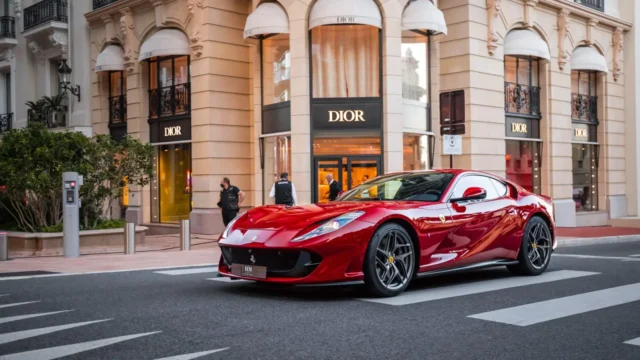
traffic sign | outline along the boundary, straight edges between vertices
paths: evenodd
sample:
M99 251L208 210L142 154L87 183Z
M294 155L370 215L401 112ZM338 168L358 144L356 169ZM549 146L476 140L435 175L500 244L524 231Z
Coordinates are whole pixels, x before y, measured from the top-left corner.
M443 135L443 155L462 155L462 135Z

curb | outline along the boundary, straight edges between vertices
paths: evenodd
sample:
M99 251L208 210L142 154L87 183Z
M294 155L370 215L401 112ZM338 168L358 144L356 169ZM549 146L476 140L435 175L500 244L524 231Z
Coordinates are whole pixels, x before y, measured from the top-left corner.
M620 243L635 242L640 241L640 235L625 235L621 236L615 236L592 238L558 238L558 247L567 247L588 245L605 244Z

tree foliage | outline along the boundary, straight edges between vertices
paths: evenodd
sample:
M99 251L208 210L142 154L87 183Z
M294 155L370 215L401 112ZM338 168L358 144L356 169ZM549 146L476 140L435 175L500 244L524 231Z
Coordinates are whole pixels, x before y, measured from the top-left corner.
M84 176L84 184L80 189L80 198L82 203L81 214L84 228L90 228L108 217L108 209L112 201L120 197L125 184L123 179L128 179L129 185L148 185L152 172L152 147L127 136L117 144L109 136L101 135L91 138L75 132L53 132L36 123L31 123L24 129L14 130L5 134L0 141L0 184L4 201L0 201L0 211L7 212L24 231L35 232L62 222L62 172L74 171Z

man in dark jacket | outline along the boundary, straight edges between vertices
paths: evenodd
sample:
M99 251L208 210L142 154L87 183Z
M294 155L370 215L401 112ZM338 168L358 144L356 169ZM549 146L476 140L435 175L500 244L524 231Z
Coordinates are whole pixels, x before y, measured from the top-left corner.
M222 216L225 227L237 216L239 210L239 206L243 201L246 195L240 189L230 184L230 180L225 176L220 184L222 189L220 195L220 200L217 205L221 208Z
M297 204L297 197L295 187L293 183L288 180L288 172L283 172L280 177L280 180L273 185L269 195L271 198L275 198L275 202L276 204L293 206Z
M338 196L341 190L340 184L336 181L334 179L331 173L326 176L326 180L329 185L329 201L334 201Z

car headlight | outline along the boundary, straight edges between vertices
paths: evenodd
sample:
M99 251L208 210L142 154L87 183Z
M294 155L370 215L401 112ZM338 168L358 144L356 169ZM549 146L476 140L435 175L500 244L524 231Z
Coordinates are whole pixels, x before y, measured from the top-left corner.
M327 234L340 229L353 221L365 213L362 211L356 211L345 214L339 216L328 221L311 231L303 235L297 237L290 241L297 242L307 240L314 237Z
M229 223L222 234L221 239L224 239L228 237L230 231L237 220L245 214L244 212L237 216L230 222Z

